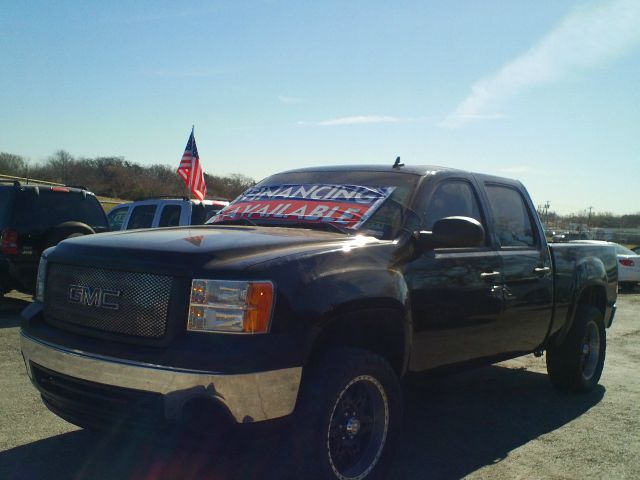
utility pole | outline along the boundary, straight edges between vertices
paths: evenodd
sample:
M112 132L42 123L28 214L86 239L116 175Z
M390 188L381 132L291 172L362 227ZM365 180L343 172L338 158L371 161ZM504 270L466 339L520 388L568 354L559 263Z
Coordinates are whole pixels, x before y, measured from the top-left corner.
M590 226L590 221L592 214L593 207L591 206L589 207L588 208L589 212L587 222L587 228L591 227Z
M548 223L548 215L550 204L551 203L547 200L544 206L545 212L544 217L545 215L545 223Z

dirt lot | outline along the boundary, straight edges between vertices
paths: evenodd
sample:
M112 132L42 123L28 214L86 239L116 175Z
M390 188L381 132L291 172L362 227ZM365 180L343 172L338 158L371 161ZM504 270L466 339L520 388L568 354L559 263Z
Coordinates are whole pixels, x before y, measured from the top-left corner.
M618 314L608 337L607 361L600 387L587 396L564 395L553 391L546 376L543 358L528 357L457 375L405 386L407 417L403 439L392 474L391 479L527 479L640 478L640 296L638 292L620 295ZM159 446L145 438L117 437L99 437L73 427L47 411L28 381L18 348L18 314L28 301L25 297L13 296L0 309L0 479L104 479L209 478L222 479L253 478L287 478L282 456L277 455L277 440L257 444L261 454L223 453L195 453L180 442Z

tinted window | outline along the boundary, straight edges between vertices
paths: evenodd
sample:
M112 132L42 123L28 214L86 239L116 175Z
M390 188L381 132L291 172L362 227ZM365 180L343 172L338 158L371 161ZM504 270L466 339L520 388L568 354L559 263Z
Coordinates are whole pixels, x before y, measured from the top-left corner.
M108 215L108 220L110 229L115 231L120 230L128 212L129 207L122 207L118 208L115 208L110 211Z
M14 190L14 187L0 187L0 227L4 227L6 223L9 209L9 204L11 199L11 195Z
M495 224L494 228L501 246L533 246L535 243L532 225L525 203L520 193L516 189L494 185L487 185L486 189Z
M165 205L162 211L158 227L163 227L178 226L180 221L181 207L180 205Z
M17 196L13 216L13 223L16 228L33 229L44 229L53 227L67 221L78 221L86 224L94 228L106 228L107 224L103 209L96 198L92 195L84 195L80 192L57 191L46 189L40 189L38 195L32 187L19 192Z
M156 211L156 205L139 205L134 208L131 215L126 229L128 230L132 229L149 228L152 226L153 219Z
M425 230L432 230L434 223L440 219L452 216L463 216L473 218L482 222L476 197L470 184L464 181L454 180L440 183L431 197L428 204L423 212L424 216Z

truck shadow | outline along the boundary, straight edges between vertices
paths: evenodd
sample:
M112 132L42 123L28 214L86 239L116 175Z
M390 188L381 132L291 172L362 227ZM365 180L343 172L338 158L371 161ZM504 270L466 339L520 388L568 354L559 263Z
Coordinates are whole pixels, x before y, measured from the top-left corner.
M494 366L452 376L407 384L404 389L406 410L403 438L400 442L390 477L394 480L428 479L457 479L503 459L513 450L545 434L561 427L584 413L602 400L606 389L600 386L591 394L576 396L557 393L551 387L546 375L522 369ZM58 478L91 479L216 479L288 479L287 459L296 453L278 451L278 437L258 442L246 452L208 451L202 444L196 449L180 439L160 444L135 435L102 437L80 430L23 445L0 453L0 471L6 479ZM299 448L314 448L307 444Z
M31 302L24 298L18 298L11 296L3 296L0 300L0 328L11 328L19 326L20 322L20 314Z
M576 419L601 401L606 389L599 384L590 394L582 395L560 393L553 389L547 375L526 370L495 365L488 368L473 370L458 375L439 378L405 387L406 416L403 436L391 479L459 479L487 465L498 463L515 449Z

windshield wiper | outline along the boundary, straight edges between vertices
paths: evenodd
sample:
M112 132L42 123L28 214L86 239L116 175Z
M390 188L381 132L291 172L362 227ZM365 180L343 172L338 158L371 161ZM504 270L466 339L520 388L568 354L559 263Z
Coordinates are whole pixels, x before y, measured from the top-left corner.
M303 228L312 229L329 230L324 227L330 227L336 231L340 233L350 235L354 233L352 230L340 226L330 222L317 223L307 222L284 222L273 225L273 226L288 228Z
M247 218L238 218L234 219L227 219L219 221L214 223L210 223L209 225L244 225L259 226L255 222Z

